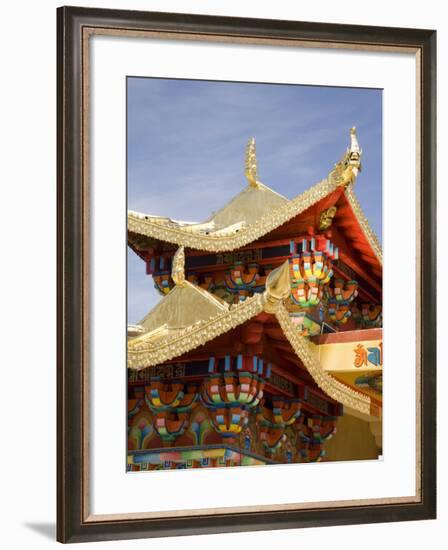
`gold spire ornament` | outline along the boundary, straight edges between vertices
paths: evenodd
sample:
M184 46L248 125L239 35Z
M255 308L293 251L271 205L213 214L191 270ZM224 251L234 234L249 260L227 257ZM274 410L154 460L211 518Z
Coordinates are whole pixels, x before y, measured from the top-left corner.
M172 269L171 276L176 286L185 286L185 268L184 270L185 263L185 259L184 246L180 246L176 252L173 258L172 265Z
M250 186L256 188L258 187L257 174L257 168L256 149L255 138L251 137L248 141L246 152L246 169L245 174Z

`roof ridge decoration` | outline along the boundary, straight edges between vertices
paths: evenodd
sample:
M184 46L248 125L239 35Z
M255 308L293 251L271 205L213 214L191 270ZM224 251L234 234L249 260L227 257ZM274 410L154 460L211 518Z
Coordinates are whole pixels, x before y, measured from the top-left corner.
M380 264L383 265L383 257L382 248L379 242L378 238L367 219L351 184L346 188L344 193L365 236Z
M288 298L291 292L291 281L289 260L286 260L282 265L272 271L268 276L266 280L266 290L264 293L264 310L268 313L275 313L278 309L281 303L287 298Z
M181 333L177 333L161 342L151 342L150 333L128 341L128 368L136 370L155 365L174 358L194 349L199 346L236 327L255 316L263 311L263 298L262 294L256 294L226 311L220 313L208 319L200 321L183 329Z
M282 300L288 296L290 291L290 284L289 262L285 261L282 265L271 272L266 280L266 291L262 294L256 294L252 297L229 308L224 306L217 314L206 319L199 320L193 324L183 327L181 331L166 339L162 342L154 340L153 336L157 328L128 341L128 367L132 369L138 369L171 359L195 348L239 325L260 313L264 310L271 313L275 312ZM165 302L165 303L176 294L177 285L147 315L142 323ZM191 287L216 300L215 296L185 280L184 287Z
M184 271L185 263L185 259L184 246L181 246L176 252L173 257L172 265L172 269L171 276L176 286L185 286L185 269Z
M289 265L287 261L279 267L271 272L266 282L266 291L262 294L257 294L241 303L208 319L197 322L171 337L156 341L152 337L154 331L130 340L128 344L128 368L136 370L159 364L193 350L249 320L263 311L274 314L293 349L318 386L328 395L335 400L364 414L370 414L371 401L369 397L341 383L326 372L321 365L309 342L297 332L297 328L291 320L288 312L284 306L283 301L290 290L290 278Z
M352 408L364 414L370 415L371 401L370 397L354 390L336 379L324 370L312 348L313 344L307 341L305 337L300 335L291 319L289 314L282 303L275 314L283 331L295 352L302 362L318 386L329 396L345 406Z
M197 285L193 284L186 280L184 271L185 259L184 247L182 245L176 252L173 258L171 277L176 284L163 299L155 305L137 325L144 332L137 335L129 341L138 347L141 342L152 343L156 345L161 337L169 337L169 332L177 334L180 330L184 331L186 327L199 325L198 326L222 313L227 314L230 306L221 299ZM198 310L202 315L198 316Z
M356 132L356 128L357 127L353 126L350 131L350 147L347 151L347 155L349 156L349 162L355 176L356 177L361 169L361 162L362 150L359 145Z
M182 225L166 218L146 216L135 212L128 212L128 230L134 233L198 250L214 252L230 251L247 245L280 226L321 200L340 187L345 187L345 195L364 234L380 263L382 263L382 251L376 236L364 214L352 188L361 167L362 152L357 139L355 127L350 130L350 147L326 178L292 199L286 200L276 208L272 208L255 221L249 224L239 223L213 231L213 215L206 223ZM250 179L248 189L254 189L253 181L257 182L255 187L260 190L265 189L275 193L256 179L255 141L249 141L246 163L246 177Z
M246 151L246 169L245 174L250 186L257 188L258 187L257 174L256 144L254 136L248 140Z
M278 227L293 217L305 210L337 188L339 184L335 178L322 181L277 209L267 213L251 225L242 227L238 232L229 235L225 234L213 235L188 232L175 225L162 225L151 219L145 219L131 211L128 216L128 230L135 233L195 249L213 252L230 251L245 246L272 230Z

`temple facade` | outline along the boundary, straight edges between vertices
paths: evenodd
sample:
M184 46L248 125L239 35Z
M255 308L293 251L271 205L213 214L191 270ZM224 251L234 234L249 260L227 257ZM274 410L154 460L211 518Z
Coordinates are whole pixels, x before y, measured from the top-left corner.
M354 186L361 167L362 153L353 127L347 151L326 178L290 201L258 180L255 141L249 140L246 155L247 186L221 209L202 223L185 222L129 211L128 216L128 246L140 257L162 300L136 325L128 325L128 471L368 459L377 459L382 453L382 250L356 198Z

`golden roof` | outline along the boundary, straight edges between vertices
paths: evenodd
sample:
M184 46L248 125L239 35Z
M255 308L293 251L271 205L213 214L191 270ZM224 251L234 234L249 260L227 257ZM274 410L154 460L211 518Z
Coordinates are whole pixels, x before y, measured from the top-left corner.
M258 182L256 187L248 185L228 203L214 214L207 222L212 224L215 232L220 230L222 235L224 228L229 228L229 233L231 233L230 226L240 223L240 227L245 227L253 224L263 216L267 211L279 208L287 203L288 199L274 191L260 182Z
M235 197L220 210L202 223L178 221L165 217L153 216L131 211L128 212L128 229L130 233L200 250L218 252L235 250L249 244L285 223L321 200L341 186L345 188L345 195L364 234L378 261L382 264L382 252L377 238L363 213L352 187L361 168L361 151L357 139L355 129L351 128L350 145L343 157L325 179L294 198L289 200L258 181L255 151L255 142L252 138L249 142L246 161L246 176L249 184Z
M145 334L128 340L128 368L138 370L173 359L193 350L249 320L264 311L275 315L286 337L296 354L317 384L327 395L341 403L364 414L370 415L370 397L347 386L334 378L323 369L310 343L298 331L283 303L284 298L289 295L291 286L289 262L285 261L281 266L271 272L267 279L265 291L235 305L229 306L222 303L208 292L185 281L175 286L145 318L140 324L146 330ZM180 271L179 265L175 268Z
M192 284L185 279L184 266L185 262L184 247L180 247L173 258L172 271L171 275L175 285L173 289L136 325L140 328L140 334L135 334L134 346L138 346L140 341L153 343L162 338L173 335L195 325L200 324L216 316L228 312L229 307L227 303L196 285ZM132 335L128 328L128 335Z
M182 329L208 319L223 312L227 313L230 305L198 286L186 281L182 286L177 285L149 312L143 320L137 323L144 328L145 333L155 330L165 324L169 331Z

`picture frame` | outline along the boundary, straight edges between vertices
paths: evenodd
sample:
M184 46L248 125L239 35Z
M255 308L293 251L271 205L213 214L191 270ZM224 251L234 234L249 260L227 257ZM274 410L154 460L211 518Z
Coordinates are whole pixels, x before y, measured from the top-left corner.
M427 519L436 517L436 161L436 32L431 30L342 25L292 21L249 19L196 15L63 7L58 9L57 60L58 130L57 168L58 190L58 219L57 223L58 273L57 303L58 311L57 433L58 437L58 472L57 537L60 542L76 542L306 527ZM96 388L90 385L89 352L92 345L90 327L90 280L95 259L90 255L89 238L90 198L92 191L90 186L89 97L89 41L95 34L157 39L169 37L204 42L268 44L275 47L308 47L338 50L375 51L413 54L417 70L417 171L417 234L415 238L417 261L417 330L415 346L417 367L416 418L416 495L412 498L403 497L387 498L371 503L353 501L282 507L269 510L254 506L250 509L224 510L187 514L132 514L120 512L112 515L94 515L90 510L89 447L92 443L89 432L89 401Z

